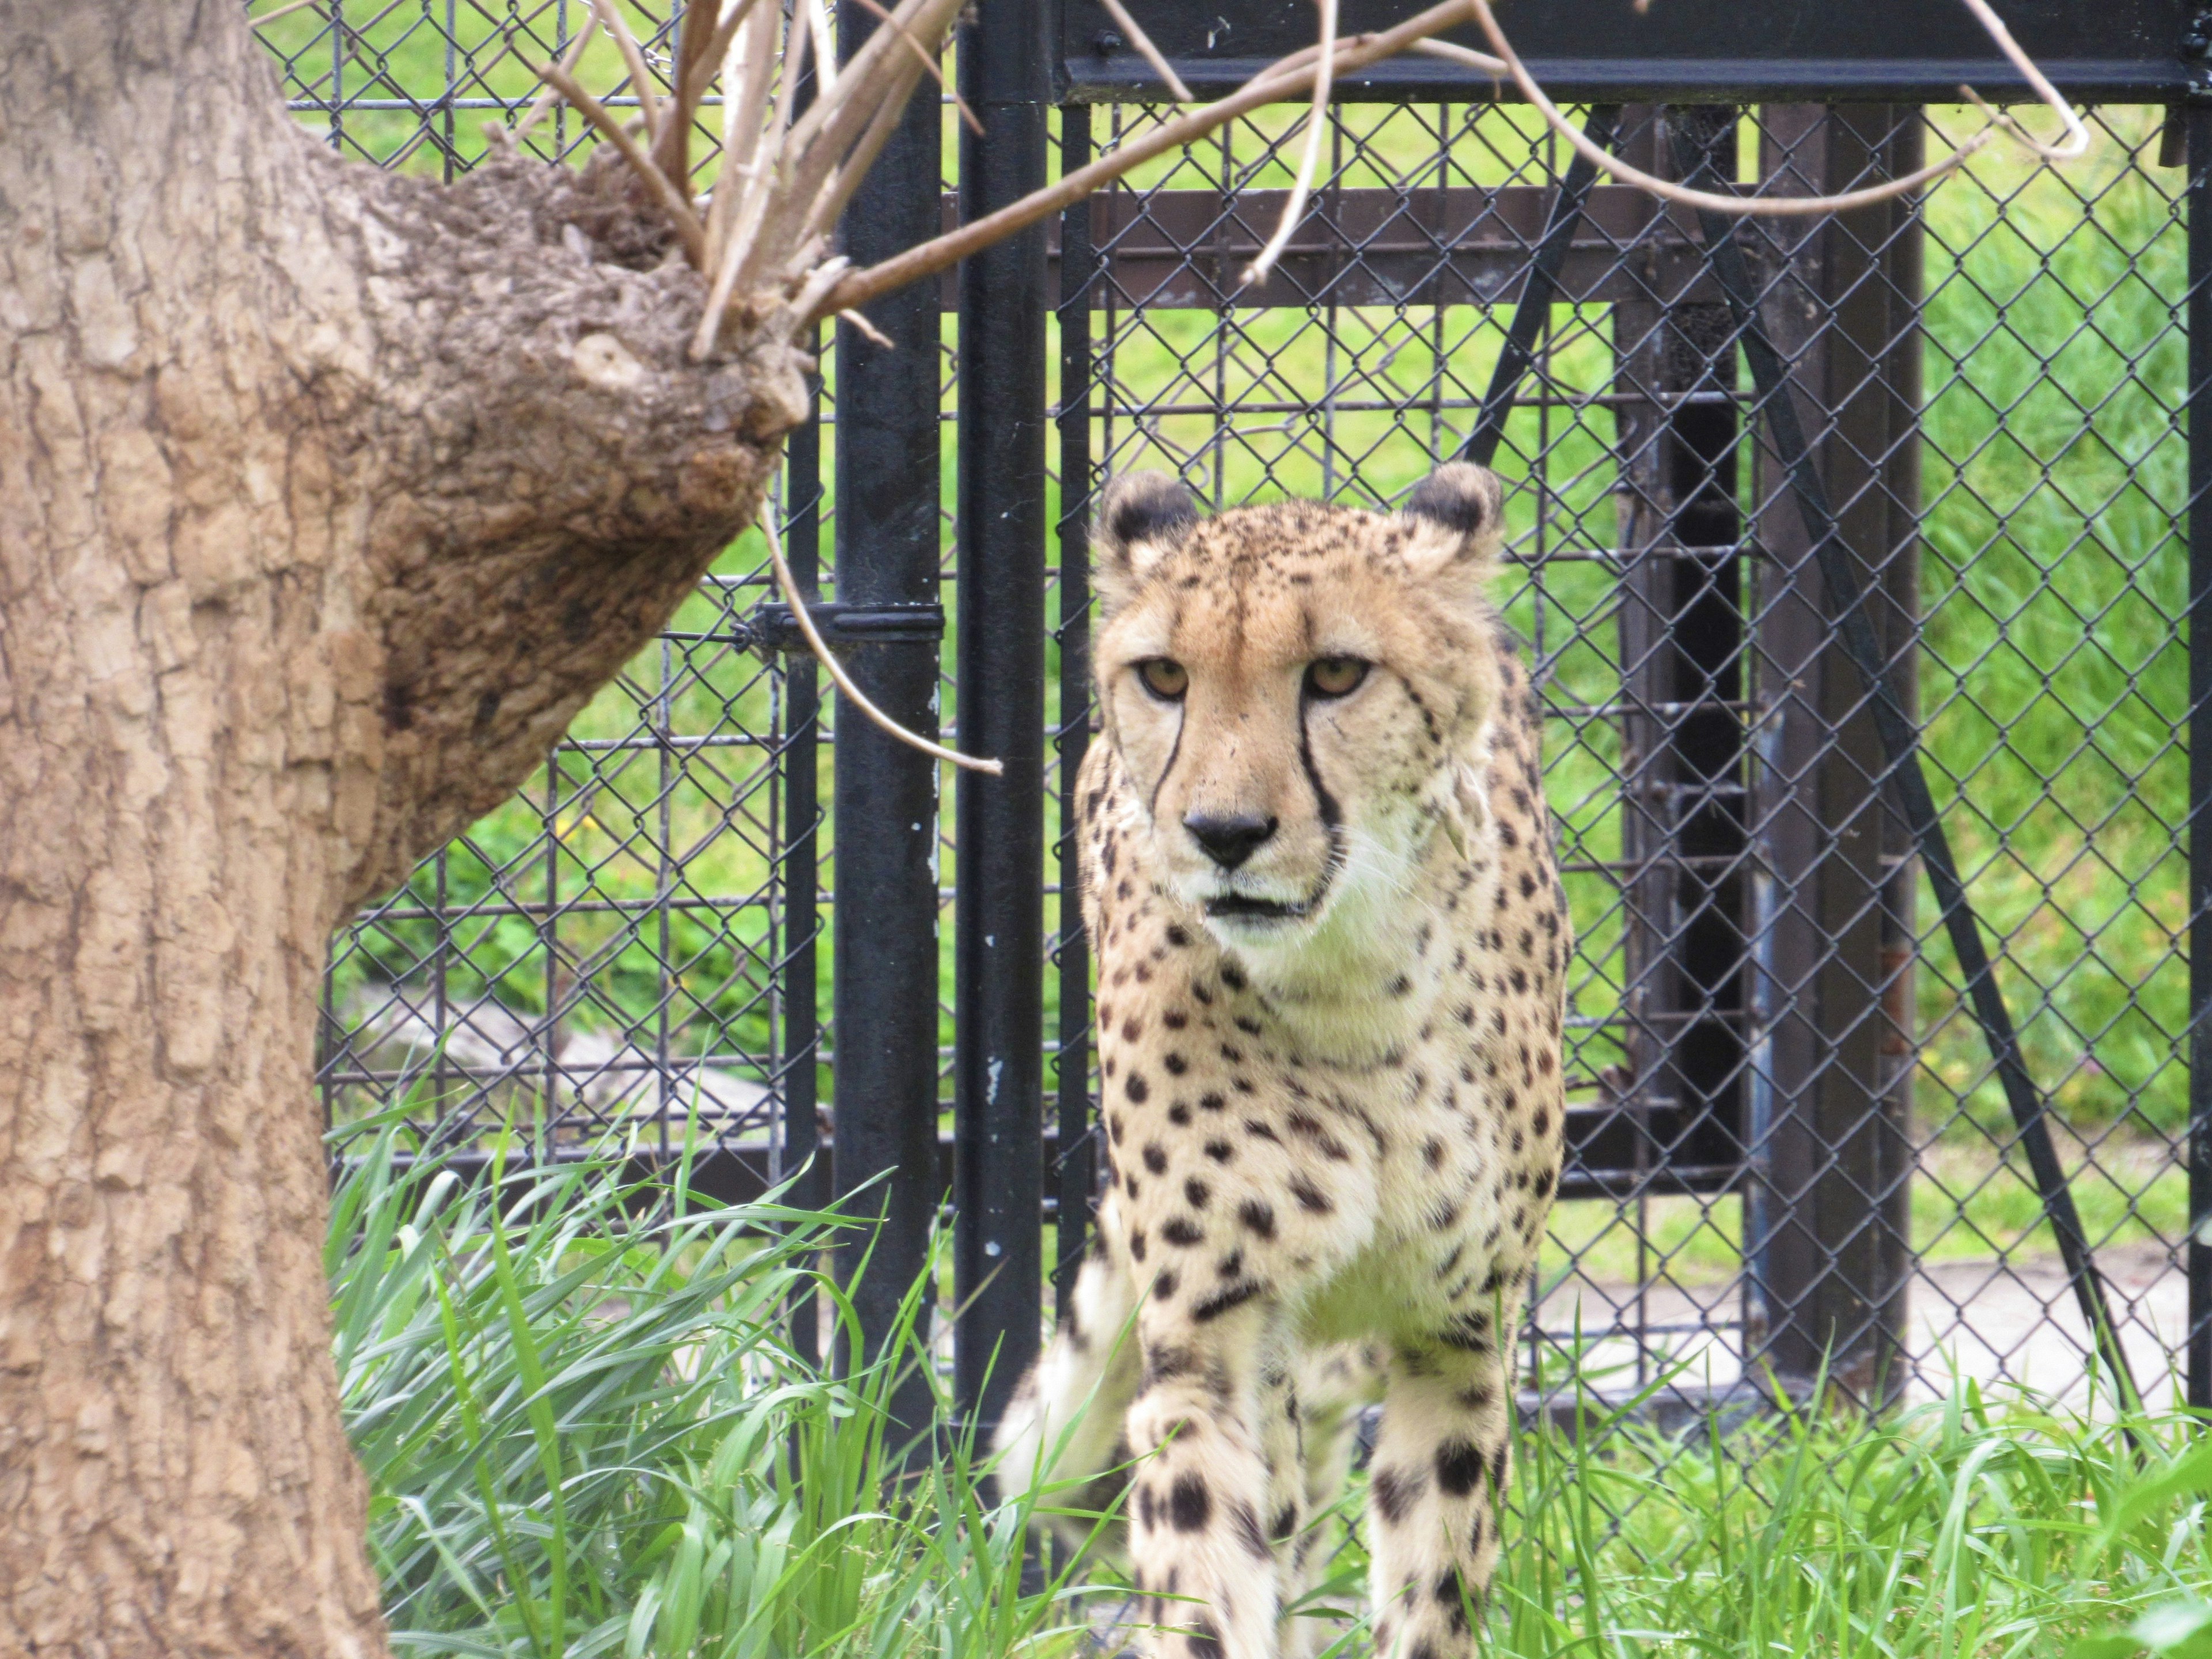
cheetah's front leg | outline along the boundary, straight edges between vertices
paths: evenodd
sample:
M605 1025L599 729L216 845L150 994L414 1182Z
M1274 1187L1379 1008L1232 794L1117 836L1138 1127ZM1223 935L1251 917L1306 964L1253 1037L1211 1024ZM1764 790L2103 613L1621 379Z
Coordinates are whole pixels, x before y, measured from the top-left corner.
M1129 1506L1131 1558L1146 1619L1160 1629L1144 1646L1159 1659L1275 1659L1279 1603L1273 1555L1261 1519L1270 1493L1265 1373L1279 1364L1280 1329L1273 1305L1257 1299L1221 1310L1205 1302L1176 1303L1172 1274L1162 1274L1139 1322L1144 1376L1127 1420L1127 1440L1136 1462Z
M1499 1551L1498 1517L1510 1469L1510 1389L1496 1328L1511 1330L1515 1311L1508 1305L1501 1321L1493 1311L1469 1316L1434 1341L1399 1344L1394 1350L1370 1484L1370 1587L1378 1653L1387 1659L1461 1659L1473 1650L1469 1611L1486 1588Z

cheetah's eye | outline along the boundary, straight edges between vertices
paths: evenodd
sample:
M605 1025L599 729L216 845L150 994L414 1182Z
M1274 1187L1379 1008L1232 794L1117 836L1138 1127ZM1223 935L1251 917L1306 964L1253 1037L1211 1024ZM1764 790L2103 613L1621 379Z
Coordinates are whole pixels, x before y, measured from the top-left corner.
M1188 672L1182 665L1168 659L1150 659L1137 664L1139 674L1147 690L1163 701L1177 701L1182 697L1188 686Z
M1360 685L1367 676L1370 665L1361 659L1351 657L1331 657L1317 659L1309 665L1305 678L1307 690L1313 695L1326 698L1339 698L1348 695Z

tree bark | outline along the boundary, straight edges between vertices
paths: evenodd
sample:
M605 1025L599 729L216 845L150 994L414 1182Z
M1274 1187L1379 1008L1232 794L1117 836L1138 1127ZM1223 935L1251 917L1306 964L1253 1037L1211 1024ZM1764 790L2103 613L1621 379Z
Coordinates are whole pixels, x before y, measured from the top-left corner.
M332 926L526 779L587 697L653 633L751 513L803 398L787 318L764 316L711 364L684 360L702 289L615 174L499 161L449 188L339 163L295 129L232 0L28 0L0 40L0 1651L42 1655L377 1655L385 1646L362 1540L365 1486L342 1434L321 1261L326 1179L310 1075L317 990Z

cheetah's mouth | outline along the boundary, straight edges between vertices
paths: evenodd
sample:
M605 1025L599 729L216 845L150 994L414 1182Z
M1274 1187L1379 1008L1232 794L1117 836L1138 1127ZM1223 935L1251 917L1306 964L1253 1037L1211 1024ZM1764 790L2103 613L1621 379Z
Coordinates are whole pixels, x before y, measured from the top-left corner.
M1313 912L1313 902L1277 901L1233 893L1206 900L1206 911L1209 918L1268 921L1293 921L1304 919Z

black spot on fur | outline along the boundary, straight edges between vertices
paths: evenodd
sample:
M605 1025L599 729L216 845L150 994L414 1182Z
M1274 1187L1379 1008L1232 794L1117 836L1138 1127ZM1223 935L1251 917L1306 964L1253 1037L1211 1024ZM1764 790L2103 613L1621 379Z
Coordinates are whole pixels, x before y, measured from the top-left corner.
M1238 1207L1237 1214L1240 1223L1261 1238L1271 1241L1275 1236L1275 1218L1271 1206L1257 1200L1245 1200Z
M1200 1097L1199 1103L1201 1109L1218 1112L1225 1109L1225 1098L1218 1092L1208 1092Z
M1425 1483L1419 1474L1402 1475L1387 1468L1376 1468L1370 1479L1370 1496L1377 1514L1384 1522L1394 1525L1401 1522L1413 1506L1419 1499Z
M1198 1301L1191 1309L1191 1317L1194 1323L1206 1322L1262 1294L1265 1287L1255 1282L1248 1281L1228 1286L1212 1296Z
M1170 1052L1163 1056L1163 1064L1170 1075L1182 1076L1188 1070L1188 1063L1185 1057L1179 1053Z
M1155 1278L1152 1285L1152 1294L1155 1300L1165 1301L1172 1299L1179 1287L1178 1277L1171 1271L1164 1271Z
M1128 1235L1127 1244L1130 1255L1133 1261L1139 1262L1145 1261L1146 1251L1146 1237L1142 1228L1132 1226Z
M1192 1374L1199 1368L1197 1356L1190 1349L1168 1345L1147 1349L1145 1355L1143 1387L1149 1388L1160 1382L1172 1380Z
M1302 1208L1316 1214L1328 1214L1334 1212L1334 1203L1308 1179L1301 1176L1293 1177L1290 1183L1290 1189Z
M1141 1103L1148 1097L1149 1090L1147 1083L1141 1073L1132 1071L1126 1080L1125 1090L1127 1097L1132 1103Z
M1449 1496L1465 1497L1473 1492L1484 1474L1484 1461L1479 1449L1468 1442L1449 1442L1438 1447L1434 1458L1439 1489Z
M1164 1175L1169 1166L1168 1157L1164 1148L1157 1141L1146 1145L1143 1150L1142 1158L1146 1169L1156 1176Z
M1176 1479L1170 1489L1168 1502L1168 1513L1171 1523L1179 1532L1194 1533L1202 1530L1210 1520L1212 1510L1211 1495L1202 1478L1194 1473L1188 1473Z
M1166 1242L1180 1248L1190 1248L1203 1243L1205 1236L1202 1229L1186 1218L1177 1217L1170 1219L1161 1228L1162 1237Z
M1204 1210L1210 1199L1210 1189L1204 1182L1194 1178L1185 1181L1184 1194L1186 1200L1194 1210Z
M1218 1163L1226 1164L1234 1157L1234 1148L1229 1142L1217 1139L1206 1142L1203 1150L1207 1157Z
M1239 969L1233 963L1224 963L1222 967L1220 975L1223 984L1232 991L1241 991L1246 988L1246 980Z

